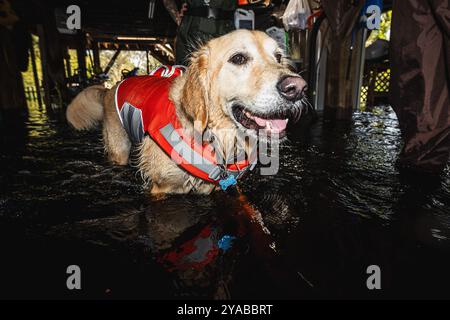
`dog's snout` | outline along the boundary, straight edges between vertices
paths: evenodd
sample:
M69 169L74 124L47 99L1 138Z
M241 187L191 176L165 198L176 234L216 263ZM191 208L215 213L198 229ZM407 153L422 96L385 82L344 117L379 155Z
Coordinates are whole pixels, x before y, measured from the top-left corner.
M288 100L293 101L300 100L304 95L307 89L307 84L305 80L301 77L292 76L288 76L281 79L277 84L277 88L281 95L285 97Z

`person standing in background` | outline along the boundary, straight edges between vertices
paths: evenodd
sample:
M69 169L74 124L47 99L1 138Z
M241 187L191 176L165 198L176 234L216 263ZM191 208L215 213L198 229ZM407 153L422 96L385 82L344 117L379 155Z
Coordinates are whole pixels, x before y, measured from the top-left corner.
M403 139L404 145L397 163L400 169L406 172L439 174L448 163L450 152L450 9L448 0L398 0L394 1L391 40L391 102L398 118Z
M235 29L234 24L234 11L237 6L237 0L186 0L179 10L175 0L163 0L165 6L172 18L179 27L178 28L175 50L175 58L177 64L188 65L188 59L190 52L194 50L198 45L207 41L212 38L223 35Z

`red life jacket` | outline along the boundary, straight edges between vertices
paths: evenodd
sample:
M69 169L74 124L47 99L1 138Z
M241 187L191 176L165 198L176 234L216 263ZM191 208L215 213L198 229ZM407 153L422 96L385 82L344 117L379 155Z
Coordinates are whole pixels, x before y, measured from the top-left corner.
M185 67L181 66L163 66L151 72L149 76L137 76L123 80L117 87L115 97L115 103L120 120L132 141L136 143L141 142L147 133L178 165L194 176L221 186L223 190L236 183L236 179L242 176L245 171L255 166L246 159L233 163L228 163L219 162L212 146L207 143L198 143L190 136L185 133L177 117L174 104L169 98L169 90L174 78L183 74Z

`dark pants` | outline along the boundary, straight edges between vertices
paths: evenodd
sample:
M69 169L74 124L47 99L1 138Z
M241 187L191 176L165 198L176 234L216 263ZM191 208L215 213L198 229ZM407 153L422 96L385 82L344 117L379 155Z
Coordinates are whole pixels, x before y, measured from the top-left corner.
M398 117L404 144L399 160L399 166L437 173L443 169L448 162L450 151L450 46L450 9L448 0L394 0L391 40L391 103Z

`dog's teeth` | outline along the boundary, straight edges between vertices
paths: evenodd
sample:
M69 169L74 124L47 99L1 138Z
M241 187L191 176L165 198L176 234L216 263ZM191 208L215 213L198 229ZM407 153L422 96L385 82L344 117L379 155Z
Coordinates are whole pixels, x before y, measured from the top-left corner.
M249 118L251 118L251 114L247 111L246 110L245 115Z
M289 119L284 120L286 121L286 125L288 123Z
M272 128L271 122L267 121L266 124L266 129L271 130Z

